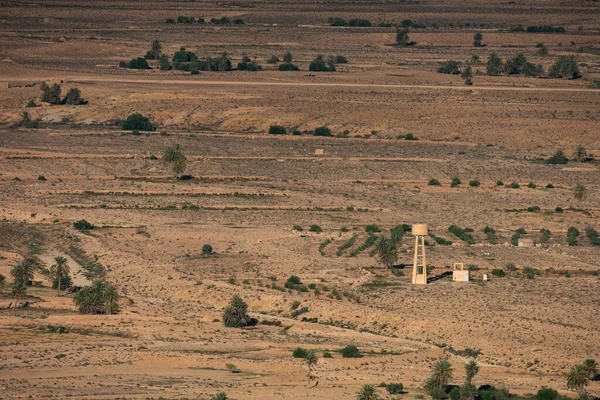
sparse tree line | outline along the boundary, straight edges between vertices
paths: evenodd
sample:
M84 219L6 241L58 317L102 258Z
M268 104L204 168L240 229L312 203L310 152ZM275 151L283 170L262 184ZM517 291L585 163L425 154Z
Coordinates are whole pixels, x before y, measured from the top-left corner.
M493 53L488 57L486 68L486 75L491 76L496 76L503 75L507 76L514 75L522 75L534 77L539 77L543 75L544 71L542 65L530 63L522 53L517 53L512 59L502 60L497 54ZM579 70L576 60L574 56L561 55L551 67L546 76L552 78L562 78L575 79L581 76ZM465 83L469 85L473 74L471 65L479 61L477 56L472 60L467 61L465 69L461 71L459 62L452 60L442 63L438 68L436 72L446 74L461 74L465 80Z
M206 22L206 19L202 17L195 19L194 17L182 16L178 16L176 19L172 18L167 18L164 23L171 24L191 24L196 23L202 25L209 23L215 25L231 25L229 24L237 25L241 25L246 24L242 18L237 18L231 19L225 16L218 18L212 18Z
M74 293L73 298L75 304L82 314L113 314L119 312L119 295L116 288L108 282L101 280L94 281L92 285L81 288L73 287L70 267L67 258L63 256L56 256L50 268L46 268L36 259L30 258L20 262L11 269L10 274L13 279L9 294L15 299L14 306L15 310L28 296L28 290L34 285L35 274L39 273L52 280L52 288L57 290L57 296L61 296L61 291L70 290ZM0 290L6 285L6 278L0 274ZM26 302L21 306L27 306Z
M173 54L172 58L162 52L162 44L157 40L152 40L150 49L144 56L135 58L128 62L124 61L119 61L119 67L142 70L147 69L152 69L147 60L157 60L157 68L164 71L172 70L187 71L195 75L203 71L234 71L233 61L225 51L216 57L208 56L202 59L194 52L182 47ZM348 63L347 57L330 54L328 56L318 55L309 65L308 70L312 72L336 72L336 65ZM267 64L279 64L277 68L280 71L300 71L299 67L293 63L293 56L289 51L283 54L283 63L275 54L266 59ZM245 55L237 65L237 70L255 72L263 69L258 60Z
M88 104L88 101L82 98L80 90L77 88L70 88L64 97L62 95L62 88L60 84L54 83L50 86L44 81L40 83L40 89L41 93L39 102L48 103L52 105L83 105ZM38 128L40 123L40 119L34 119L29 112L23 111L21 114L21 118L19 124L27 128ZM33 108L38 106L34 99L31 99L26 105L27 108Z

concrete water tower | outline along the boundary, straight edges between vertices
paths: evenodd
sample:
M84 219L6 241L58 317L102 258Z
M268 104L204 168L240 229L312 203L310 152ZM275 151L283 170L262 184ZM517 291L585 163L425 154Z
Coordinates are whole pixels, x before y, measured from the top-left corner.
M412 227L412 233L415 237L414 262L412 280L412 284L418 284L427 285L427 268L425 248L425 237L428 233L428 226L425 224L414 224Z

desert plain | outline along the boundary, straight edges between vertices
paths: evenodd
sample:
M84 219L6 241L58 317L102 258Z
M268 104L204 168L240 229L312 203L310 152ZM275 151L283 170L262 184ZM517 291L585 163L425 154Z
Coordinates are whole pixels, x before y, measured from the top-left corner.
M447 359L454 367L453 385L463 384L465 363L475 359L481 368L472 382L505 388L516 396L530 396L546 386L574 399L579 394L567 387L566 373L586 359L600 359L600 248L586 233L600 228L600 3L594 1L342 1L146 1L0 0L0 274L7 278L0 292L0 399L208 399L220 392L233 399L352 399L363 384L403 383L403 394L390 394L378 387L381 398L430 399L422 385L438 359ZM13 266L27 259L47 269L58 255L67 258L75 290L101 279L115 286L120 296L118 314L81 314L70 292L56 293L51 276L37 272L20 308L11 292ZM427 251L430 284L411 285L414 239L408 230L397 243L397 260L390 269L380 263L369 236L390 236L392 227L428 223ZM144 56L155 39L169 58L183 47L203 58L226 53L233 63L232 71L159 70L156 60L148 60L151 69L120 68L118 63ZM506 60L520 52L547 72L560 55L574 55L582 75L577 79L485 74L491 52ZM224 327L221 314L233 295L242 297L257 325L240 328ZM42 81L80 90L86 105L40 103ZM165 149L178 143L187 157L184 179L177 179L162 156ZM309 65L317 55L344 55L335 72L310 72ZM157 130L134 132L118 125L134 112L148 116ZM473 68L472 86L458 74L437 73L438 67L450 59ZM413 46L395 46L396 26L407 20L421 24L408 30ZM280 71L266 60L290 52L300 71ZM330 26L329 17L369 19L373 27ZM299 346L318 355L308 383L306 360L291 355ZM471 271L471 282L452 282L453 263L464 263ZM566 32L532 33L513 28L520 26L563 26ZM262 71L239 71L235 67L246 55L262 66ZM344 358L339 350L351 344L360 348L362 358ZM165 23L180 16L203 17L207 23ZM570 159L565 165L545 162L559 149ZM473 236L469 244L448 230L454 224ZM535 247L514 246L517 232L536 243ZM600 382L592 379L586 389L590 396L600 396ZM209 19L243 19L243 24L215 24ZM313 129L328 126L333 136L313 136ZM22 124L23 111L38 123L34 129ZM287 135L268 134L272 125L287 127ZM484 47L473 47L474 33L482 32ZM571 226L580 232L575 245L567 239ZM94 229L75 229L74 221L93 223ZM576 146L585 147L586 159L576 161ZM284 286L290 276L298 276L302 284ZM576 186L584 185L586 196L573 196ZM493 228L493 240L483 229Z

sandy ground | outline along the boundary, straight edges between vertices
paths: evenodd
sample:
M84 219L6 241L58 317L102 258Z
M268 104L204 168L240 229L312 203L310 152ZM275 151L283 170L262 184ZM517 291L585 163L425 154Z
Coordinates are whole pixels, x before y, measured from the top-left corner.
M31 6L15 0L0 8L0 146L0 272L11 285L10 269L29 256L50 267L56 255L66 255L77 286L90 282L82 274L87 261L96 260L122 296L118 315L80 315L70 295L59 295L39 273L28 293L29 309L10 309L10 287L0 289L0 398L148 399L207 399L220 391L235 399L312 399L353 398L362 383L403 382L407 393L383 398L423 399L422 385L436 359L447 356L455 368L454 385L464 380L465 349L476 350L481 370L473 383L501 386L523 396L546 385L574 398L563 376L573 365L591 357L600 360L600 249L585 236L586 227L600 230L600 166L597 161L550 166L542 161L560 148L571 158L577 144L583 144L593 159L600 159L600 111L597 4L583 1L560 4L550 1L501 5L487 1L388 4L368 2L250 2L218 4L209 1L144 3L123 0L91 4L54 0ZM244 54L258 59L265 71L203 72L196 77L180 71L135 71L117 68L118 63L144 54L151 39L160 39L168 55L184 46L204 56L227 51L236 64ZM393 226L426 222L430 229L428 252L432 282L425 287L410 285L414 238L407 233L399 247L398 266L388 271L360 245L368 238L364 226L377 223L385 236ZM492 50L505 59L520 51L547 70L559 54L576 55L583 77L575 80L482 75ZM368 18L376 22L411 19L430 27L410 30L417 47L392 48L393 28L335 28L327 25L327 17ZM80 88L89 105L24 107L30 99L38 99L39 87L25 87L42 79ZM265 323L246 329L225 328L220 320L222 310L234 293L244 297L252 316ZM474 54L481 56L471 88L458 76L435 73L439 63L453 58L463 63ZM162 150L178 142L188 157L186 173L195 179L179 182L160 160ZM244 17L244 26L165 25L165 19L180 15ZM306 67L317 54L344 54L350 62L335 73L310 74ZM149 116L159 129L138 136L119 130L117 122L135 111ZM339 138L266 134L273 123L304 131L327 124ZM509 244L512 236L521 226L539 244L544 228L552 232L544 246L520 249ZM263 60L290 50L302 71L282 73ZM510 31L517 24L549 24L566 26L566 34L529 34ZM319 357L309 386L305 361L291 357L297 346L314 350ZM463 262L473 270L470 283L453 283L449 275L455 262ZM451 224L473 229L474 244L470 246L447 230ZM23 110L42 121L39 130L17 126ZM291 274L310 287L308 292L280 289ZM353 343L365 354L357 359L343 358L338 350ZM485 48L472 48L473 23L484 33ZM97 226L90 232L77 232L72 223L83 218ZM512 263L518 269L504 277L491 276L491 271ZM566 235L569 227L579 228L578 246L568 246ZM575 184L587 186L586 200L572 198ZM497 242L493 245L483 231L485 225L496 229ZM546 43L550 55L538 55L536 43ZM525 277L526 266L540 270L533 280ZM202 255L202 245L211 244L216 254ZM435 245L435 236L452 241L450 246ZM292 317L294 301L307 311ZM459 188L449 187L453 176L462 179ZM587 390L600 397L597 380ZM320 234L308 230L313 223L323 227ZM416 141L401 139L407 132L419 137ZM427 185L435 177L442 186Z

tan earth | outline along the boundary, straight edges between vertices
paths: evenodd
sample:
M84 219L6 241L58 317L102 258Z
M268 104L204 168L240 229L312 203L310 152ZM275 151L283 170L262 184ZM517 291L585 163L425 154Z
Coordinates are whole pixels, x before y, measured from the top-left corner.
M546 386L575 399L576 392L567 388L565 373L588 358L600 360L600 250L585 233L600 226L600 3L592 1L413 1L399 2L345 1L136 1L10 0L0 6L0 272L7 280L0 292L0 399L208 399L221 391L233 399L350 399L363 384L404 383L405 394L389 395L383 386L376 389L383 398L429 399L422 386L436 360L447 358L454 367L453 385L463 384L465 362L475 359L481 367L473 383L500 386L522 397ZM80 315L72 295L51 289L52 277L37 273L25 299L30 307L13 309L11 268L27 257L49 268L59 254L67 257L75 286L85 286L102 274L90 272L90 265L97 266L122 297L117 315ZM387 270L363 245L368 236L364 227L375 223L387 237L394 225L428 223L428 260L432 269L429 286L410 286L414 240L409 231L403 238L396 267ZM235 67L245 54L258 60L264 71L190 72L150 70L118 68L119 62L143 56L156 38L169 56L183 46L204 58L227 52ZM575 55L583 77L571 80L485 75L487 58L493 51L505 60L520 52L547 71L559 55ZM330 27L328 17L398 23L408 19L428 26L409 31L415 47L394 47L395 27ZM76 86L90 104L78 106L39 103L39 81L62 82L63 93ZM236 293L242 297L259 323L255 327L226 328L221 321L222 310ZM188 180L177 180L160 158L164 149L178 143L186 154ZM473 86L465 86L461 76L436 73L439 64L453 58L464 65L475 54ZM136 111L150 117L158 130L136 135L119 129L118 122ZM245 25L166 24L165 19L181 16L243 18ZM349 60L334 72L310 73L307 66L319 54L343 55ZM543 162L559 148L571 159L577 144L585 147L591 160L552 166ZM291 51L299 72L280 72L265 60ZM306 361L291 356L296 347L314 350L319 358L308 385ZM564 25L566 33L511 32L516 25ZM470 283L452 283L451 270L454 262L463 262L473 271ZM512 246L511 238L519 227L539 245L531 249ZM471 246L447 230L450 225L473 229ZM299 129L301 135L268 135L271 124ZM287 290L283 284L296 274L309 291ZM343 358L339 350L353 344L363 352L363 358ZM19 124L23 110L41 122L37 130ZM304 131L327 125L336 137L316 137ZM568 227L579 229L576 247L567 245ZM572 194L579 183L587 188L587 199L576 200ZM96 228L79 232L72 224L84 218ZM473 48L473 33L481 30L485 47ZM592 381L586 389L593 396L600 396L600 381ZM482 229L495 228L497 239L493 245ZM549 55L539 55L536 43L546 44ZM202 255L202 245L211 244L215 254ZM500 278L490 272L516 266ZM452 177L459 177L463 184L451 189ZM435 238L450 240L452 245L437 245ZM552 232L541 246L543 228ZM323 229L320 233L308 231L314 223ZM292 304L306 312L293 316ZM427 185L435 177L442 186ZM24 107L33 98L39 106ZM419 140L402 139L409 132Z

